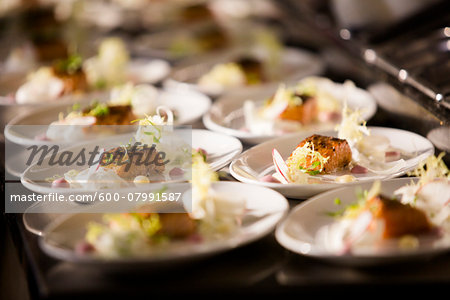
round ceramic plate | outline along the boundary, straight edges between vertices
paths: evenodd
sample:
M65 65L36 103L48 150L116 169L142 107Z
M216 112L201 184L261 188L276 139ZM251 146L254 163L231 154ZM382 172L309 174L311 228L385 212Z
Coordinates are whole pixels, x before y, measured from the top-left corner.
M211 165L212 169L217 170L225 166L233 160L242 150L242 145L237 139L204 130L193 130L187 129L183 137L192 138L191 144L193 149L203 148L207 153L207 162ZM73 169L81 171L86 168L86 165L82 166L75 165L65 166L53 166L49 165L49 157L46 157L41 164L33 163L22 173L21 180L25 187L35 192L42 193L48 193L57 192L62 193L89 192L83 189L52 188L50 183L43 180L46 178L51 178L57 175L61 176L65 173ZM99 145L106 149L112 149L119 145L128 143L134 134L124 134L122 135L102 140L100 145L100 141L92 141L83 143L79 143L74 146L65 148L60 151L70 151L73 153L79 153L84 150L87 153ZM146 185L139 187L116 188L122 191L141 189L146 189ZM24 156L24 160L29 159Z
M218 182L213 185L214 190L219 194L230 197L241 197L245 199L247 211L243 217L241 227L231 235L217 240L200 243L184 242L169 244L165 251L138 258L131 258L103 259L99 257L78 254L74 250L76 244L83 240L86 233L86 226L89 221L101 221L101 214L77 214L60 218L46 228L43 236L40 240L40 245L44 252L54 258L75 263L91 265L107 269L121 270L131 268L133 269L166 263L186 261L204 257L236 248L261 238L272 231L288 210L288 202L282 195L267 188L233 182Z
M205 74L209 72L215 65L230 62L243 57L253 57L259 61L263 62L264 74L269 73L268 67L265 63L268 59L267 54L256 49L249 54L244 48L234 48L219 56L214 56L209 59L202 58L201 60L197 59L187 62L173 70L169 80L166 80L164 84L168 87L179 84L184 84L194 89L213 97L216 97L227 92L237 91L245 89L256 90L269 85L273 85L277 86L280 81L285 82L295 82L307 76L316 75L322 73L324 69L324 65L317 55L306 51L294 48L284 48L280 54L280 63L275 67L269 68L273 73L276 68L276 74L268 74L274 79L256 85L230 88L217 88L202 86L197 84L198 80Z
M252 133L242 129L245 127L245 121L243 109L243 103L248 100L254 101L257 107L263 105L264 101L272 96L276 90L275 86L263 88L258 90L242 91L226 95L218 99L212 106L209 112L203 116L203 120L205 127L211 130L234 136L249 144L257 144L280 136L281 135L267 134L268 135ZM362 119L368 120L376 113L376 103L372 96L364 90L355 87L349 90L347 98L348 107L353 110L360 110ZM299 131L308 135L325 131L333 130L336 124L315 123L310 125ZM333 90L335 98L343 103L343 94L345 89L343 85L336 85L340 87ZM295 82L287 82L287 85L295 84Z
M171 70L171 66L167 61L160 59L137 58L132 60L128 63L126 71L126 75L127 81L131 81L137 83L142 83L155 84L163 80L170 74Z
M218 133L212 132L207 130L193 129L192 132L192 146L194 149L203 148L207 153L207 161L210 166L213 170L218 170L229 164L229 163L241 153L242 149L242 145L240 141L236 138Z
M427 138L439 149L448 152L446 153L450 153L450 126L442 126L432 130L427 134Z
M220 26L213 22L208 21L173 29L169 29L159 32L141 35L137 37L132 41L130 46L131 52L139 56L148 56L157 57L171 61L182 59L194 55L206 54L204 52L210 52L218 53L232 46L232 40L230 40L230 31L225 28ZM197 39L206 32L211 30L217 36L218 32L222 33L227 40L222 41L223 45L214 50L208 51L199 48L200 44L196 39Z
M90 93L63 97L55 101L43 103L23 104L16 104L12 96L0 96L0 127L3 128L10 122L15 119L18 119L24 116L31 114L37 110L42 110L45 106L45 110L63 106L67 107L71 106L75 103L86 104L94 100L106 100L109 95L109 92L94 92Z
M372 135L378 135L387 137L390 141L391 146L412 155L408 157L402 157L405 161L405 165L400 169L388 174L378 175L370 172L366 174L352 174L358 180L348 183L338 183L334 182L333 178L321 181L314 184L301 184L291 183L287 184L263 182L259 180L264 176L275 173L275 168L273 164L272 151L275 148L279 151L283 159L287 159L291 153L301 141L311 135L302 133L287 136L265 142L259 145L255 146L241 154L237 159L233 161L230 167L230 171L233 176L240 181L270 187L280 192L286 196L293 198L304 199L328 190L347 185L357 185L364 181L370 181L386 179L400 176L413 169L423 160L434 153L434 148L430 141L423 137L414 133L398 129L378 127L368 127ZM336 132L330 132L324 135L331 136L336 136ZM338 175L351 174L350 171L345 171ZM320 179L322 175L314 176Z
M316 196L300 204L291 210L287 218L277 227L276 234L276 239L282 246L291 251L299 254L338 264L356 266L379 265L385 263L390 263L408 260L416 260L421 257L426 258L450 250L450 243L445 243L439 244L437 239L431 242L428 240L420 240L419 248L411 249L400 249L397 243L390 244L384 248L376 247L369 249L365 249L364 254L355 251L351 254L340 255L329 250L325 245L326 242L318 234L319 230L324 230L336 220L327 213L337 211L343 207L357 201L356 192L356 187L350 186L326 192ZM397 179L392 179L382 182L382 194L388 196L393 196L394 191L403 186L412 182L413 178L401 178ZM363 183L357 187L365 190L370 189L372 183ZM338 197L341 201L341 205L336 205L334 200Z
M53 141L49 142L35 139L40 135L45 134L46 126L14 126L17 125L48 125L57 120L59 112L65 112L72 107L72 103L63 105L48 107L33 111L25 115L21 115L9 122L5 129L5 137L11 142L26 146L47 144L52 143L59 143L59 141ZM203 114L207 112L211 105L210 98L198 92L181 89L173 90L162 90L158 99L158 103L165 105L174 110L177 116L174 124L181 125L191 124L200 119ZM193 106L197 109L192 109Z
M194 149L203 148L208 154L207 161L213 170L218 170L230 163L235 157L241 153L242 149L242 145L239 140L233 137L223 135L205 130L194 129L192 132L192 146ZM35 234L41 235L44 229L49 223L62 215L58 213L48 213L50 204L52 207L55 203L38 202L25 211L23 215L23 219L26 229ZM57 204L66 206L57 211L63 211L67 208L69 210L68 205L74 205L70 203ZM20 177L22 172L17 171L17 175L13 174L14 175ZM10 165L13 170L16 165ZM24 156L22 159L26 159Z

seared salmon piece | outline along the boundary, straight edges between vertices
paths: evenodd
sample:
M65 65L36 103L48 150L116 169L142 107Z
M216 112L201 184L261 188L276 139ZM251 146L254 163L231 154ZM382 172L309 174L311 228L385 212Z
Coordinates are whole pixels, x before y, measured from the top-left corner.
M34 47L39 61L50 61L61 58L67 57L68 53L67 47L63 41L56 38L50 40L42 41L36 40L38 41L33 41Z
M63 81L64 85L64 89L63 94L72 93L78 91L87 91L88 89L88 85L86 77L84 73L81 69L72 74L63 73L59 72L54 68L53 71L56 76L61 80Z
M400 202L380 195L373 198L367 201L367 209L371 211L375 218L382 219L385 223L383 235L383 239L395 238L410 234L412 235L429 232L432 228L432 227L425 213L418 209L408 204L404 204Z
M147 176L151 182L164 181L164 175L162 174L165 169L164 160L160 157L158 157L158 161L155 160L158 151L151 147L143 148L137 148L133 155L130 157L132 149L125 151L124 147L118 147L110 150L103 154L101 166L112 169L117 175L126 180L133 181L136 176Z
M159 216L161 227L159 233L175 238L181 238L186 237L196 232L196 222L192 219L191 219L187 213L160 213Z
M314 150L319 152L322 156L328 159L324 165L321 174L331 173L340 170L344 168L351 162L352 156L351 150L346 140L332 137L318 135L314 135L307 138L300 142L297 147L302 147L308 142L314 145ZM303 167L309 170L314 162L309 162L309 165Z
M209 51L221 49L225 47L229 44L229 39L227 35L217 26L210 26L212 27L203 28L196 34L195 40L199 47L203 51Z
M265 79L264 76L263 67L260 61L257 60L249 57L243 57L237 60L237 64L241 67L245 74L247 83L249 85L262 83Z
M107 109L107 113L95 116L96 117L96 121L95 125L130 125L133 120L137 118L132 111L131 105L108 105ZM88 115L93 107L89 107L83 110L83 115Z
M317 102L317 98L304 95L298 95L302 100L302 104L298 105L289 104L288 106L279 116L280 119L285 120L297 121L304 125L312 123L316 118L318 114Z
M144 218L148 218L153 215L158 215L161 227L157 233L161 234L166 235L172 238L183 238L193 234L196 230L197 225L195 221L186 213L155 213L150 205L143 205L137 209L136 215L137 214Z

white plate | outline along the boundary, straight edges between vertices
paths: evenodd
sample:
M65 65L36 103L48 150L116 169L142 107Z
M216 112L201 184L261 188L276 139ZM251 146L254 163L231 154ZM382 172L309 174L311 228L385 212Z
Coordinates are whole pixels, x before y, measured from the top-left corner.
M440 150L447 151L445 152L450 153L450 126L442 126L432 130L427 134L427 138Z
M320 60L318 56L306 51L294 48L284 48L280 55L280 62L275 71L264 63L268 60L267 56L264 52L257 49L249 53L245 48L233 48L219 56L214 56L209 59L203 58L201 60L197 59L187 62L173 70L169 80L164 81L165 86L170 86L183 83L192 88L213 97L216 97L227 92L237 91L246 89L256 91L266 86L271 85L276 87L280 81L287 82L295 82L307 76L322 74L324 67L324 63ZM270 75L271 80L257 85L219 89L213 89L198 85L197 83L199 79L216 65L231 62L242 57L254 57L262 62L265 75Z
M46 228L43 236L40 240L40 246L46 254L55 258L70 262L91 265L107 269L121 270L131 268L137 268L153 266L160 264L185 261L189 261L233 249L252 242L263 237L272 231L288 210L288 202L283 196L276 192L266 188L233 182L219 182L214 184L213 188L220 194L238 196L245 198L248 211L244 217L241 228L229 237L225 237L219 240L201 243L192 243L182 242L169 245L164 254L154 255L138 258L103 259L96 257L79 255L74 250L75 245L84 239L87 222L101 220L99 214L77 214L59 219Z
M434 153L434 148L430 141L420 135L410 132L398 129L378 127L367 127L371 130L371 135L379 135L387 137L390 141L391 146L409 153L414 153L415 156L411 158L405 158L406 166L394 173L385 175L377 175L372 173L362 174L351 174L357 178L357 181L348 183L338 183L332 182L313 184L299 184L291 183L287 184L262 182L258 179L266 175L274 173L274 168L272 156L272 149L276 148L285 160L291 153L302 140L311 135L302 133L294 134L265 142L259 145L255 146L241 154L237 159L233 161L230 167L230 171L233 176L240 181L270 187L280 192L288 197L302 199L309 197L328 190L347 185L356 185L364 181L373 181L377 179L386 179L400 176L415 168L418 163ZM328 132L327 136L336 136L336 132Z
M388 263L397 262L405 260L416 260L419 258L426 258L450 250L450 245L444 246L431 245L424 241L417 249L409 250L402 250L397 247L392 247L364 252L366 254L356 253L344 255L339 255L328 250L320 239L316 239L316 235L319 229L332 224L336 219L327 215L326 212L333 212L337 211L346 205L353 203L357 200L355 193L356 187L350 186L323 193L314 197L292 209L287 218L277 227L276 234L277 241L284 247L289 250L299 254L327 261L338 264L357 266L378 265L384 263ZM382 182L382 194L388 196L393 196L393 192L397 189L412 182L412 178L398 178ZM370 189L372 183L363 183L357 188ZM342 204L338 206L333 201L337 198L341 199Z
M213 170L218 170L230 163L235 157L241 153L242 149L242 145L238 139L209 131L205 130L194 129L192 132L192 146L194 149L201 148L207 151L208 155L208 159L207 160ZM25 211L23 215L23 219L26 229L35 234L41 235L44 229L49 223L62 215L63 214L52 213L48 213L50 204L52 207L55 203L38 202ZM71 203L65 203L59 204L57 205L66 205L67 209L71 209L67 205L74 205ZM12 174L19 177L23 174L17 170L17 174ZM27 159L24 156L23 160ZM58 210L65 210L63 208Z
M203 120L205 127L211 130L235 136L246 143L253 144L257 144L280 136L278 135L265 135L252 133L241 130L245 126L245 121L243 111L243 104L247 99L255 102L257 106L261 104L275 93L277 87L271 86L266 88L262 88L258 90L242 91L226 95L218 99L212 106L208 113L204 115ZM361 110L361 116L364 120L368 120L376 113L376 103L372 96L364 90L357 88L351 89L347 99L348 107L353 110ZM300 132L310 135L328 130L333 130L336 124L331 124L325 127L324 124L318 123L309 126ZM334 92L333 96L342 103L344 100L342 95L344 91L343 85L340 85ZM297 82L285 82L289 86Z
M192 132L192 147L195 149L202 148L208 153L207 160L208 163L213 170L218 170L229 164L230 162L240 154L242 150L242 146L241 142L237 139L233 137L209 131L208 130L194 129Z
M8 123L13 120L32 113L36 110L39 110L43 108L50 109L57 107L64 106L72 106L75 102L78 103L87 105L90 102L96 99L100 100L105 99L109 96L109 92L102 91L104 92L94 92L85 94L66 96L61 98L56 101L48 102L44 103L22 104L18 104L16 103L8 97L0 96L0 128L4 128Z
M5 129L5 137L11 142L26 146L48 144L48 141L39 141L34 138L45 133L44 126L14 126L15 125L48 125L57 120L59 112L66 112L74 104L65 104L56 106L41 108L24 115L20 115L9 122ZM163 104L176 111L177 117L176 124L181 125L191 124L200 119L203 114L207 112L211 105L210 98L198 92L181 89L175 90L161 90L158 101ZM58 143L58 141L53 141L50 143Z
M235 43L229 29L220 26L213 22L208 21L195 24L187 25L183 27L170 29L154 33L139 35L132 41L130 46L131 52L139 56L149 56L156 57L171 61L182 59L191 56L201 55L213 53L222 53L222 51L230 48ZM224 47L208 51L201 49L196 49L197 46L195 40L199 34L204 30L209 30L209 28L217 28L221 31L228 37L228 41L224 43ZM182 43L188 45L188 49L191 42L195 44L194 48L186 50L184 53L176 53L171 49L176 44L180 44Z
M127 79L133 82L138 83L142 83L155 84L161 81L167 77L171 71L171 67L169 63L165 60L157 59L137 58L130 61L127 66L126 75Z
M242 150L242 144L235 138L203 130L192 130L192 149L203 148L208 154L208 162L214 170L218 170L232 161ZM53 192L64 193L87 192L87 190L81 189L54 188L47 182L43 182L43 179L52 177L56 175L61 175L72 169L76 169L80 171L87 167L74 165L68 166L49 166L48 161L49 157L43 160L41 165L34 163L30 166L22 173L21 180L22 184L27 188L35 192L42 193L51 193ZM126 144L132 138L133 134L122 135L102 140L101 145L106 149L114 148L122 144ZM74 153L80 153L81 149L85 149L86 153L95 148L95 146L100 145L98 141L91 141L89 142L79 143L73 146L62 148L60 152L64 150L71 151ZM141 187L136 187L118 188L121 192L125 192L129 190L146 189L146 185Z
M229 164L229 163L241 153L243 147L240 141L233 137L205 130L197 129L192 129L192 145L193 149L202 148L208 152L208 162L213 170L218 170ZM24 149L20 146L16 146L13 144L6 147L14 147L8 153L14 152L16 154L10 157L5 161L6 170L12 175L20 178L27 167L24 163L29 157L29 152ZM131 136L127 136L128 140Z

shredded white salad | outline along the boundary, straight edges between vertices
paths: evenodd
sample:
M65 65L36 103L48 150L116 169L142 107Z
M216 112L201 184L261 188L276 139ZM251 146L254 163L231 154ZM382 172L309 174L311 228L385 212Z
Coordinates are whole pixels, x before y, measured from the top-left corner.
M404 159L400 157L403 151L392 147L390 141L387 137L378 135L371 135L370 130L367 130L366 123L361 117L361 113L358 111L352 111L344 104L341 123L336 128L339 138L346 140L350 147L352 152L352 164L362 166L372 173L377 175L390 174L397 172L405 167L406 163ZM396 153L398 157L394 158L393 161L389 161L388 153Z
M227 234L236 229L239 225L238 221L245 211L246 203L245 199L232 193L224 195L219 193L214 190L213 183L218 181L218 176L205 161L201 154L195 152L192 156L192 210L191 217L201 221L200 231L209 236Z
M138 117L142 117L148 115L155 114L156 109L159 105L159 93L158 89L151 85L147 84L141 84L135 85L130 82L124 85L115 87L111 90L109 103L113 105L131 105L133 113Z

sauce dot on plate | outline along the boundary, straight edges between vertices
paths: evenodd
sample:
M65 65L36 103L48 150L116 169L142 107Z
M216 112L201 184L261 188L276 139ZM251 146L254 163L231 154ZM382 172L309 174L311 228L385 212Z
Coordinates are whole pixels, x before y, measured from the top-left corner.
M276 179L276 178L271 175L267 175L265 176L261 178L260 177L260 181L264 182L279 183L280 183L280 181Z
M70 185L68 181L64 178L61 178L54 180L51 185L52 188L70 188Z
M184 176L184 172L181 168L175 167L169 171L169 175L171 179L179 179Z

